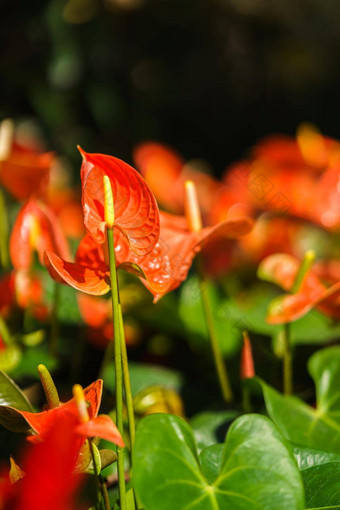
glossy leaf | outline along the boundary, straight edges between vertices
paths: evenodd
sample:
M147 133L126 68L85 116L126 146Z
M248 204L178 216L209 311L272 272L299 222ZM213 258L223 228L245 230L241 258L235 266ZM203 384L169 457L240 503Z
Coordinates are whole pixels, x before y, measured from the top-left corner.
M21 432L28 429L27 422L11 408L15 408L23 411L34 412L28 400L20 389L10 377L3 372L0 372L0 424L16 432Z
M134 486L145 510L169 510L175 508L198 510L214 510L230 508L234 510L274 510L302 510L304 506L303 487L293 455L288 444L279 432L267 418L257 415L246 415L237 419L229 430L224 447L220 472L214 482L210 484L205 477L200 466L195 441L189 425L178 417L166 415L152 415L142 420L137 428L134 459Z
M105 242L104 197L103 176L107 175L110 180L112 189L115 213L114 225L119 228L128 240L132 252L141 256L150 252L156 244L159 236L159 216L157 203L146 182L137 171L124 162L114 157L100 154L88 154L81 150L83 161L81 169L82 190L83 192L82 199L85 227L96 242L100 244Z
M316 389L316 409L312 408L296 397L283 396L265 383L261 382L268 413L286 437L292 442L314 448L319 448L325 451L340 454L340 399L338 383L340 376L340 346L333 346L317 352L310 358L308 365L309 371L315 383Z
M216 479L221 469L223 457L224 444L212 444L201 451L199 458L203 474L209 483L213 483Z
M193 416L190 421L191 426L199 449L205 448L216 443L223 442L225 436L228 423L235 419L240 414L236 411L206 411Z
M305 489L306 505L306 509L312 509L316 510L320 509L340 509L340 456L322 451L309 448L295 447L294 452L302 477Z

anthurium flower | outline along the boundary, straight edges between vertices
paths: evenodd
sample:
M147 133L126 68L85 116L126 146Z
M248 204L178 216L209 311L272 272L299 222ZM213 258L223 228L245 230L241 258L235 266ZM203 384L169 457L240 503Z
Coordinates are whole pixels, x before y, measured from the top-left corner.
M248 218L239 218L231 219L211 227L206 227L198 232L189 231L186 217L160 213L160 222L161 228L160 237L154 249L149 254L142 256L137 256L131 251L125 237L116 229L115 234L115 251L117 265L133 272L135 266L139 266L146 277L141 280L154 296L156 302L164 295L179 286L186 278L194 257L205 245L209 241L215 238L222 238L235 239L247 233L252 227L252 221ZM64 282L79 290L95 295L105 294L110 289L109 278L109 268L105 258L102 245L96 244L90 236L86 236L80 244L74 263L64 261L54 253L46 252L46 265L52 277Z
M23 510L76 510L75 498L83 479L80 475L74 475L75 468L81 440L74 430L73 424L65 414L54 423L47 433L44 441L38 444L30 446L22 463L22 477L15 482L5 479L0 482L0 509Z
M204 218L208 218L215 201L215 195L221 187L218 181L208 174L200 170L199 166L193 162L185 162L183 158L173 149L167 145L151 141L142 143L135 148L133 156L137 167L149 185L159 202L168 212L179 214L183 214L185 198L184 185L187 180L192 180L196 186L200 204Z
M274 299L270 306L267 321L273 324L281 324L295 321L310 311L314 307L333 318L340 318L340 282L337 283L327 288L315 274L310 269L304 277L298 292L289 294L285 294ZM260 265L258 271L259 278L266 280L281 286L284 290L291 291L301 264L299 260L289 255L283 254L275 254L265 259Z
M157 203L146 182L137 171L124 162L114 157L100 154L88 154L80 149L83 159L81 169L82 191L82 199L85 227L96 243L103 244L106 240L106 224L104 216L104 190L103 179L105 175L109 177L113 195L114 207L114 225L126 238L132 253L141 256L145 255L151 251L157 243L159 235L159 216Z
M27 424L34 434L28 437L29 442L36 443L44 439L55 423L66 416L73 424L74 432L83 437L99 437L111 441L120 446L124 446L124 443L116 427L109 416L98 416L98 411L100 407L103 381L99 379L83 390L84 402L88 418L86 424L80 418L76 399L74 398L65 403L60 403L53 383L50 378L49 374L45 375L46 370L44 366L39 366L43 374L42 379L45 391L47 395L52 394L52 398L49 398L50 402L50 409L37 413L19 410L9 406L5 406L9 413L19 415Z
M35 250L38 253L40 262L43 264L44 260L44 251L50 250L55 252L66 258L70 257L67 241L59 225L58 220L54 214L48 207L38 200L31 198L21 209L17 217L11 233L10 242L10 255L12 263L15 269L27 269L31 267L33 260L33 254Z
M39 194L45 191L48 183L50 168L54 159L53 153L42 153L35 147L20 144L13 140L14 130L12 122L7 119L0 124L0 184L12 194L17 200L25 200L34 193Z

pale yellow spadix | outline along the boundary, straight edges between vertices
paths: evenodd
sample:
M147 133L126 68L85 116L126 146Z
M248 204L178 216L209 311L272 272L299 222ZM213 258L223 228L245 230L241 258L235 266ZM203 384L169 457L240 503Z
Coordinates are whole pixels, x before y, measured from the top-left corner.
M315 258L316 255L314 250L308 250L305 254L297 273L291 291L292 293L296 293L298 292L300 288L304 278L311 268L314 262Z
M103 178L104 192L104 218L106 225L110 228L112 228L114 224L114 206L112 190L111 183L109 178L106 174Z
M6 119L1 122L0 127L0 161L3 161L7 159L11 153L14 133L14 125L12 119Z
M73 395L76 402L77 407L79 416L81 421L85 423L89 421L89 417L84 392L82 386L76 383L73 387Z
M60 403L58 392L55 385L51 375L45 365L39 364L37 368L41 383L43 387L49 409L53 409L59 407Z
M189 230L193 232L198 232L202 229L202 225L201 214L195 184L190 180L185 181L185 214L187 219Z

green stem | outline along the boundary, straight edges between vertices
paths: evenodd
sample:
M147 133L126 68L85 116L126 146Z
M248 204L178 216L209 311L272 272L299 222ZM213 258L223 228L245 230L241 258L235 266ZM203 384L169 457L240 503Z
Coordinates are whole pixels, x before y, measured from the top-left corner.
M115 388L117 419L117 427L122 436L123 434L123 388L122 365L122 359L120 335L121 326L120 325L119 298L118 284L117 279L116 262L114 248L114 243L113 228L107 228L107 233L109 257L110 274L111 282L111 292L113 316L114 338L114 346L115 378ZM125 481L124 458L124 448L117 446L118 468L118 479L120 503L121 510L126 510L126 492Z
M58 353L58 342L60 330L59 323L58 314L58 310L60 299L61 284L54 282L53 301L51 316L50 323L50 338L49 347L50 353L52 357L57 357Z
M94 453L93 445L91 439L88 439L89 447L91 455L93 465L96 487L97 497L96 508L98 508L98 505L106 510L104 506L104 501L102 489L102 484L101 482L99 473L98 473L96 461Z
M4 196L0 189L0 261L1 265L4 269L8 269L10 265L9 263L8 242L9 227L8 226L8 217L5 203Z
M292 358L292 353L290 341L290 323L286 323L284 326L283 336L284 340L283 366L283 379L284 395L291 395L293 392L293 381Z
M213 308L209 292L211 283L204 274L204 273L200 258L198 261L198 268L200 279L200 289L206 322L208 329L211 346L216 368L222 395L225 402L229 403L233 401L233 393L231 387L227 370L220 348L214 320Z
M135 438L135 420L134 415L133 402L130 379L128 364L127 350L126 346L121 305L119 305L120 319L120 337L121 345L122 363L123 373L125 392L128 420L130 438L131 448L131 458L132 458L134 442Z
M111 510L109 497L106 484L101 475L99 475L99 478L101 486L101 491L103 499L104 506L104 510Z

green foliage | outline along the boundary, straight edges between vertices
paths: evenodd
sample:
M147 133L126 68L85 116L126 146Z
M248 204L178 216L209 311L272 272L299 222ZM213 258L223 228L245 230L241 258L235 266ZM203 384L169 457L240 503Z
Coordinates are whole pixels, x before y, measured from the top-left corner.
M305 489L306 509L340 509L340 456L322 451L309 448L295 447L294 452L302 477Z
M133 482L145 510L169 510L175 508L199 510L219 509L248 510L252 509L271 510L302 510L304 506L303 486L293 454L287 442L267 418L257 415L246 415L235 420L228 433L223 449L222 463L216 479L211 484L202 471L193 434L188 424L178 417L167 415L153 415L143 419L138 426L135 445ZM205 472L212 481L214 467L205 468ZM219 456L215 455L217 463Z
M0 424L13 431L17 432L21 432L28 429L27 422L16 412L12 408L20 409L18 410L33 412L33 410L28 400L24 394L11 378L3 372L0 372Z
M317 399L315 408L309 406L299 399L292 396L287 397L282 395L265 383L261 381L267 410L270 416L288 439L295 443L315 448L319 448L325 451L340 454L340 399L338 382L340 375L340 346L334 346L316 352L309 360L308 367L311 375L315 382Z

